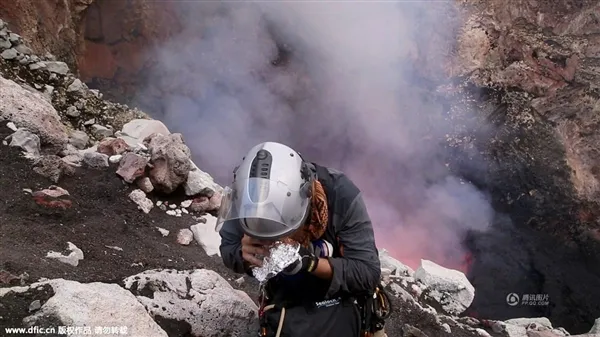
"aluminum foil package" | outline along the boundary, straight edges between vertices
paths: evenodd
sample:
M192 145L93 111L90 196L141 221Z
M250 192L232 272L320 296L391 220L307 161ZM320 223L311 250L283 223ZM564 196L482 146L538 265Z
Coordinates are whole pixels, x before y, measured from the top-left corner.
M269 252L269 256L265 257L263 261L263 265L260 267L255 267L252 271L254 276L261 284L280 273L282 271L287 267L301 258L298 252L301 244L293 244L280 242L276 242Z

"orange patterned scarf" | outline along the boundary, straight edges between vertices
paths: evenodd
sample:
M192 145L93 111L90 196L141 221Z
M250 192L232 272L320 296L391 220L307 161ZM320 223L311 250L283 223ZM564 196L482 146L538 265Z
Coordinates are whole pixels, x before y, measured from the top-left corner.
M321 183L315 179L312 184L312 192L309 222L308 224L302 227L290 237L292 239L300 243L304 246L308 246L309 242L319 239L325 232L328 224L328 212L327 197Z

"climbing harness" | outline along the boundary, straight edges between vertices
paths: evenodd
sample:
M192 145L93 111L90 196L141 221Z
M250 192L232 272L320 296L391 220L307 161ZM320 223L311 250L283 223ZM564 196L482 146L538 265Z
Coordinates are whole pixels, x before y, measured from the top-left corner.
M379 284L374 291L372 296L368 296L365 298L363 303L359 303L359 307L361 307L362 321L362 326L361 337L370 337L374 336L375 332L382 330L385 325L385 319L387 319L391 313L392 307L388 295L383 286Z
M268 326L265 312L272 309L276 307L274 304L266 305L267 297L264 284L261 284L259 292L259 304L260 304L258 313L260 322L260 331L259 336L266 337L267 335ZM283 326L283 324L285 317L285 307L282 307L277 329L276 332L275 337L280 337Z

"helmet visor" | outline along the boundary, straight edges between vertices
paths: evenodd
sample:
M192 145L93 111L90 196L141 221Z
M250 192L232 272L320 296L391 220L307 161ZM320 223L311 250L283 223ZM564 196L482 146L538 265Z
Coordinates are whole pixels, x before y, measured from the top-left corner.
M219 212L216 231L220 230L223 222L238 219L248 235L265 238L282 236L298 228L305 221L310 200L305 192L301 190L300 185L293 188L280 181L271 180L263 178L250 178L235 182L234 188L224 188L221 206Z

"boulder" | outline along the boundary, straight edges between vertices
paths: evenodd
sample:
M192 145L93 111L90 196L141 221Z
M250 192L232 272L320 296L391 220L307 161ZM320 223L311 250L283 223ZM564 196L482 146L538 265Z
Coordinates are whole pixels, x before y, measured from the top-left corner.
M139 179L137 179L136 183L139 188L140 189L146 193L149 193L153 191L155 189L154 188L149 178L147 177L143 177Z
M200 196L192 200L192 201L189 207L191 211L199 213L203 213L209 211L210 205L210 200L208 197L204 196Z
M61 75L66 75L70 71L68 66L66 63L59 61L46 61L45 63L44 61L45 67L49 72Z
M43 190L38 191L31 193L34 200L38 205L49 208L59 208L66 209L72 207L72 202L69 198L69 192L62 188L54 185L53 185L48 188Z
M128 152L121 158L118 169L115 173L129 183L133 183L137 178L144 176L145 171L148 160L144 157L134 153Z
M450 315L457 315L465 311L471 304L475 295L475 289L463 273L459 271L450 269L440 266L429 260L421 260L421 265L415 272L415 279L423 283L427 288L427 296L439 304L440 308Z
M591 334L599 334L600 336L600 318L597 318L594 323L594 324L591 329L588 333Z
M18 57L18 53L16 49L12 48L5 50L1 53L0 52L0 57L6 60L12 60L17 58Z
M124 280L125 287L131 291L157 321L168 321L171 327L178 323L194 337L220 337L225 336L238 337L255 335L258 330L257 307L247 294L232 287L225 279L215 272L207 269L200 269L187 271L167 270L151 270L129 277Z
M117 138L107 137L98 143L97 151L104 154L110 156L122 154L131 148L123 139Z
M36 135L26 129L21 128L17 130L9 136L10 140L9 146L15 146L20 148L26 152L29 155L36 157L40 155L41 148L40 147L40 138Z
M157 120L143 119L134 119L124 125L121 131L122 135L130 137L137 140L139 142L143 141L147 137L155 133L157 134L161 134L165 136L171 134L165 125L161 122Z
M61 124L59 115L52 105L40 94L36 92L31 92L25 89L13 81L0 77L0 120L9 120L15 123L18 128L26 128L40 137L42 144L47 144L61 146L67 142L68 136L65 127Z
M74 173L74 168L70 165L64 161L58 156L54 155L44 155L40 157L35 159L33 164L34 166L33 170L37 173L50 179L53 182L57 184L61 177L66 175L70 175Z
M109 167L109 163L108 160L109 156L106 155L98 152L88 151L83 154L83 160L85 164L92 168L102 168Z
M67 92L71 93L75 93L81 95L83 95L88 88L86 84L84 83L79 79L75 79L67 88Z
M26 327L42 326L48 323L48 318L52 318L52 326L58 327L82 329L78 331L72 331L71 336L98 335L118 335L156 337L168 337L167 333L162 330L158 324L154 322L140 302L128 291L116 284L109 284L97 282L89 283L82 283L61 279L55 279L36 283L28 287L16 287L0 289L0 298L6 298L43 291L54 294L47 300L43 302L40 309L32 315L25 317L23 322ZM105 326L109 329L117 328L118 332L102 331Z
M388 251L385 249L381 249L379 252L379 256L382 269L388 269L393 275L400 276L411 276L415 273L411 268L405 265L399 261L390 256Z
M507 325L508 324L519 326L526 328L534 329L540 326L552 329L552 325L549 319L545 317L533 317L531 318L517 318L511 319L504 321Z
M71 132L69 139L69 143L78 149L85 149L89 141L89 137L85 132L78 130L74 130L76 131Z
M222 187L215 183L212 177L207 173L201 170L191 161L191 169L188 175L187 179L184 184L185 192L186 195L191 196L196 195L207 190L214 192L222 192Z
M527 331L525 336L528 337L559 337L564 336L564 335L557 333L552 330L529 330L531 331Z
M97 124L93 124L91 127L91 133L98 139L103 139L107 137L109 137L113 135L113 133L112 129L110 129L104 126Z
M149 177L156 191L164 193L171 193L187 180L190 171L192 167L190 158L191 154L190 150L184 143L183 136L179 133L166 136L156 133L151 135L144 140L144 144L148 147L151 156L150 163L152 167L149 172Z

